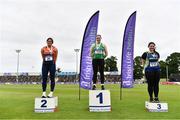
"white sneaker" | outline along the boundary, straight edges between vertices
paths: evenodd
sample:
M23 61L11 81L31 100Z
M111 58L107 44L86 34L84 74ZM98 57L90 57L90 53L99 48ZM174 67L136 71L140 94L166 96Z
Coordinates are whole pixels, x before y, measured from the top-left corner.
M46 98L46 92L43 92L41 97L44 98Z
M54 97L53 96L53 92L50 92L47 97L50 98Z

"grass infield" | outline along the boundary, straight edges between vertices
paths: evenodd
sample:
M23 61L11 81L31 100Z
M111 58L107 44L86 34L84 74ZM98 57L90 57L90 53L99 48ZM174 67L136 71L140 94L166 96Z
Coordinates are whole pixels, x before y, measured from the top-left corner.
M168 102L169 112L165 113L150 113L145 110L145 101L148 100L147 85L135 85L134 88L128 89L123 89L123 98L121 101L119 98L119 85L117 84L105 85L107 90L108 88L111 93L111 100L112 110L111 112L97 113L93 113L88 111L88 90L81 89L81 99L79 102L78 95L78 85L58 85L57 83L55 90L54 96L58 96L58 111L54 113L34 113L34 97L41 97L41 85L0 85L0 119L180 119L180 86L174 85L160 85L160 93L159 97L161 101L165 101ZM100 86L97 87L100 88ZM48 87L49 89L49 84Z

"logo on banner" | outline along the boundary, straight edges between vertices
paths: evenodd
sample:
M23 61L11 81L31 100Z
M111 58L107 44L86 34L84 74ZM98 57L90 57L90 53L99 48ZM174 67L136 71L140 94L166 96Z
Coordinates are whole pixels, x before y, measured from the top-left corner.
M132 84L132 82L130 81L123 81L123 85L127 86L131 86Z
M88 82L82 81L81 84L81 86L84 86L90 88L91 86L90 82Z

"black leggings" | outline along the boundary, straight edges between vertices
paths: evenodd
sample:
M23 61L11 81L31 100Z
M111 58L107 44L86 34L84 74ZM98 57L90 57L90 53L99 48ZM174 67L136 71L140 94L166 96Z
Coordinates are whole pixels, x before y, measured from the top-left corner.
M104 84L104 59L93 59L92 64L93 62L93 72L94 70L93 79L93 84L96 84L97 80L97 73L99 69L100 75L101 84Z
M55 83L55 79L56 65L55 66L54 62L43 62L42 69L42 88L44 93L46 90L47 84L48 72L50 72L50 75L51 85L50 88L51 86L51 91L54 91Z
M145 74L146 80L147 78L148 88L148 92L150 97L153 98L153 93L154 91L154 96L157 97L158 97L159 89L160 74L160 71L146 71Z

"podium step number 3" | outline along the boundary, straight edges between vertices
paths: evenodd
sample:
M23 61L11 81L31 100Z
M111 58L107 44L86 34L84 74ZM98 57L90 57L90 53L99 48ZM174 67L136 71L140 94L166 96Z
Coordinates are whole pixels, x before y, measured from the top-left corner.
M145 105L146 109L150 112L168 112L168 104L163 102L164 103L159 102L161 103L155 103L147 101L146 100Z
M39 113L50 112L55 112L57 108L58 104L58 98L56 97L52 97L54 98L35 98L35 112L41 112Z
M111 111L111 106L110 95L110 91L108 90L90 90L89 93L89 111L92 112L106 112Z

